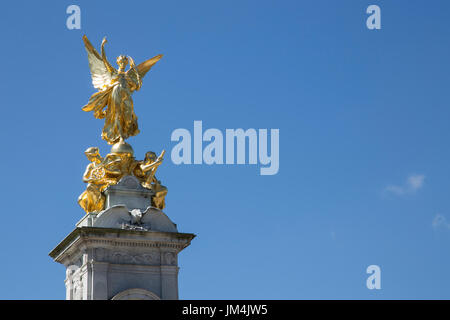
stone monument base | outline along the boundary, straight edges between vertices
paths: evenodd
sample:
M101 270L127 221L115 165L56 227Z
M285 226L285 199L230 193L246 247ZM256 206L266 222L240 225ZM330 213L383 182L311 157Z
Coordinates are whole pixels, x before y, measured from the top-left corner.
M66 299L71 300L118 299L178 299L178 253L189 245L195 234L179 233L175 224L159 209L151 206L151 191L144 189L135 177L126 176L117 185L111 186L105 191L106 205L104 211L88 213L76 224L76 227L49 255L57 262L66 266Z
M153 231L142 231L127 229L119 229L88 227L78 227L67 236L50 254L54 260L66 266L66 300L123 299L178 299L178 253L189 245L194 236L193 234Z

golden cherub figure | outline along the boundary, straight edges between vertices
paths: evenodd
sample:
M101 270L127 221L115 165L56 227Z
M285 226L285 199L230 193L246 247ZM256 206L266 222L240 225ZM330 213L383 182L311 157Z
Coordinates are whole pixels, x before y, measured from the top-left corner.
M98 212L104 209L105 197L102 192L109 186L116 184L123 176L131 174L137 164L132 153L128 153L122 152L118 153L114 152L110 153L104 157L100 155L98 147L90 147L84 152L90 162L87 167L83 176L83 181L88 184L85 191L79 196L78 201L79 205L87 212Z
M156 179L155 175L156 171L158 168L162 163L165 152L165 150L163 150L160 156L158 157L157 158L155 153L151 151L147 152L145 156L145 159L141 165L140 163L140 168L144 174L145 176L145 182L142 183L143 187L150 189L152 188L152 183L154 183Z
M87 212L97 212L102 210L104 206L105 198L102 192L105 186L106 186L106 182L102 179L104 175L104 170L101 164L104 159L100 156L99 151L97 147L91 147L86 150L85 153L88 159L91 163L87 167L85 172L83 176L83 181L88 184L86 190L79 196L78 201L79 205Z
M151 200L153 206L161 210L165 209L165 197L168 191L166 187L161 184L161 181L156 178L155 174L158 168L162 163L165 151L164 149L158 158L155 153L151 151L147 152L143 161L138 161L134 170L134 174L141 182L142 186L146 188L154 191L154 195Z
M136 66L132 58L121 55L117 58L117 63L120 69L115 69L108 61L104 50L104 46L107 42L105 37L101 45L101 56L89 41L87 37L83 35L83 38L88 55L89 65L91 72L93 86L100 91L91 96L87 104L81 109L86 112L93 111L96 118L105 120L102 137L109 144L114 144L118 142L122 142L129 137L137 135L139 132L137 118L134 112L133 101L131 96L133 92L140 89L142 85L142 79L154 64L161 59L162 55L158 55ZM128 62L130 66L129 70L125 72Z

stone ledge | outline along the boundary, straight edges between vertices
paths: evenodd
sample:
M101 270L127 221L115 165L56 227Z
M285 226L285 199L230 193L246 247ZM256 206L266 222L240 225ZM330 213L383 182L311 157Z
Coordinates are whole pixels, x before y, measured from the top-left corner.
M48 254L57 262L62 262L62 256L72 247L78 242L93 243L97 242L114 246L126 246L135 247L139 246L146 247L156 247L173 248L179 250L183 249L190 245L191 240L196 236L190 233L181 233L154 231L144 231L124 229L89 227L77 227Z

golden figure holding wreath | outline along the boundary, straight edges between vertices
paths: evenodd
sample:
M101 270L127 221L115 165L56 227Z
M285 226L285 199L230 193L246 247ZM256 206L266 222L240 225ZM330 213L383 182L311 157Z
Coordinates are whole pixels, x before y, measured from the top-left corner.
M155 63L161 59L162 55L158 55L136 66L132 58L121 55L117 58L118 69L115 69L108 61L104 50L104 46L107 42L105 37L101 45L101 56L91 44L86 36L83 36L86 50L88 54L89 65L91 72L93 86L100 91L91 96L87 104L81 110L88 112L92 111L97 119L106 119L102 133L102 139L106 140L109 144L115 144L139 133L137 118L134 112L132 96L133 92L140 89L142 85L142 79ZM124 71L128 64L130 65L129 71Z

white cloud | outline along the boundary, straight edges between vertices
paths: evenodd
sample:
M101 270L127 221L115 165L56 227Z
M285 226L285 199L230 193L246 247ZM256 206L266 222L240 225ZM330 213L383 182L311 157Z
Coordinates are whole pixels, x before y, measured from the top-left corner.
M411 190L415 191L421 188L423 185L425 177L424 175L410 175L412 176L408 177L407 184Z
M393 193L399 195L403 195L405 193L405 189L402 187L397 186L393 185L390 185L385 188L385 191Z
M398 195L410 194L415 192L423 187L424 182L425 178L425 175L414 174L409 176L404 184L405 185L400 186L396 185L388 185L384 190L391 193Z

